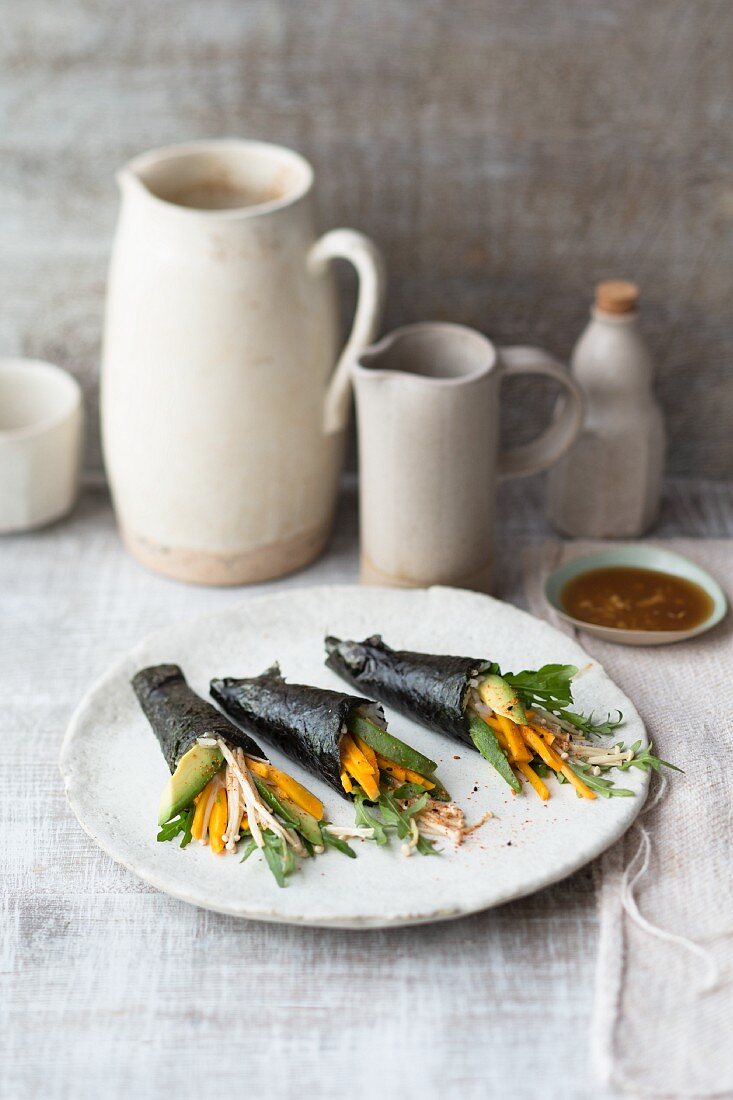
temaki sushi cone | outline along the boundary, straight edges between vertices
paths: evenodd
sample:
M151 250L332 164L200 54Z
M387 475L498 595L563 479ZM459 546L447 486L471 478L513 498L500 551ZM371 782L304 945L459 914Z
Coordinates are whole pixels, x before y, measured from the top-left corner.
M157 739L172 776L161 797L158 822L161 826L187 805L203 788L225 762L218 745L199 745L199 739L209 740L221 737L234 743L250 756L265 760L265 754L253 739L234 727L211 703L198 696L189 686L179 666L170 663L141 669L132 679L132 687Z
M326 637L327 666L352 685L436 732L449 735L467 744L472 744L466 713L466 702L471 684L490 663L481 659L392 650L379 635L374 635L361 642L342 640L332 636Z
M296 864L296 859L322 851L327 842L322 802L294 779L271 765L258 743L192 690L178 665L157 665L139 671L132 680L133 689L156 736L171 774L160 801L158 841L172 840L182 833L182 848L193 838L210 846L214 852L235 851L240 840L249 840L245 856L259 847L280 886ZM336 844L352 856L346 845Z
M400 837L408 840L408 846L427 851L430 845L419 837L420 832L447 835L459 843L463 834L463 816L435 775L437 764L388 732L383 708L368 698L308 685L287 683L276 664L258 676L245 679L214 679L209 686L213 697L231 717L250 732L277 746L284 754L320 778L341 795L354 801L357 808L357 822L373 832L373 840L385 841L384 825L395 826ZM383 817L381 822L370 814L364 803L378 803Z
M502 675L498 665L488 659L424 653L390 648L378 634L359 642L328 636L325 640L327 666L349 683L428 728L471 746L483 755L516 794L522 792L521 775L544 801L551 797L543 777L553 772L574 786L579 795L591 801L596 797L593 786L607 797L612 782L594 783L581 759L571 764L568 760L572 732L581 729L588 733L609 732L613 725L594 726L592 720L565 709L573 703L569 683L578 670L570 665L547 665L538 670Z

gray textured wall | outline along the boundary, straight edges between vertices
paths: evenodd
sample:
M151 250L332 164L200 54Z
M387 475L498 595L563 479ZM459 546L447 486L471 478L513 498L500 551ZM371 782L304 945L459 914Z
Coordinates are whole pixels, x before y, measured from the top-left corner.
M720 476L733 473L733 402L731 325L733 185L731 179L733 4L730 0L333 0L125 0L3 0L0 45L0 352L42 356L68 365L83 379L94 413L88 463L100 464L95 404L105 270L117 207L112 172L132 154L161 143L213 135L259 136L294 145L312 159L319 172L322 225L353 224L379 239L388 257L391 277L387 325L434 316L469 322L505 341L534 340L565 356L583 323L592 283L609 274L633 277L643 286L645 326L659 359L659 390L671 427L670 467L675 473ZM532 425L542 414L548 395L523 389L509 424Z

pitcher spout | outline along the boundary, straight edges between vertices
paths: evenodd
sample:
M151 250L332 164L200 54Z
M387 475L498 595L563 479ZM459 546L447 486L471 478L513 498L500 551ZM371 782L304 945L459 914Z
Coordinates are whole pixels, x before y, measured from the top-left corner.
M120 193L124 197L136 190L146 190L141 180L132 167L132 161L130 163L118 169L115 174L115 180Z

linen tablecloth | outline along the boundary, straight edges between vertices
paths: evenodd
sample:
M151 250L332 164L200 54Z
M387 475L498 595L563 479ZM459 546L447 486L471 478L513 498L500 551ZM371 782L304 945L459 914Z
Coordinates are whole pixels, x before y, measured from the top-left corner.
M584 1100L613 1094L595 1085L587 1052L598 936L593 875L590 868L530 898L464 920L409 929L352 933L242 922L187 906L152 889L109 859L85 835L65 804L56 758L68 718L88 686L109 664L153 629L268 589L357 579L356 506L353 491L342 502L338 527L327 555L310 570L273 585L238 591L189 588L142 571L121 549L105 491L88 491L72 519L42 532L0 540L0 777L0 902L0 1096L15 1100L42 1095L48 1100L219 1095L303 1097L380 1096ZM544 533L537 482L504 488L498 512L502 519L497 558L497 595L523 603L520 549ZM733 495L728 489L675 489L665 508L662 531L714 534L733 529Z
M604 543L554 542L525 551L526 585L531 609L577 638L631 698L645 721L655 754L684 768L684 775L666 771L652 785L649 801L636 825L595 864L599 891L600 941L593 1029L593 1057L599 1078L639 1095L693 1097L733 1096L733 842L733 626L730 616L707 634L690 641L662 647L627 647L610 644L573 629L549 609L541 591L543 578L563 561L603 548ZM733 544L727 540L672 540L664 544L710 571L728 592L733 592Z

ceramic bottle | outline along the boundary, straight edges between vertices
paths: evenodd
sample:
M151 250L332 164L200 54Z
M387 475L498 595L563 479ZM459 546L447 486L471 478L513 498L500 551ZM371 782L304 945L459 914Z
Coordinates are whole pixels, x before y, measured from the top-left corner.
M586 396L586 420L576 443L549 473L548 518L560 532L577 537L616 538L640 536L648 529L658 512L665 451L665 430L662 412L653 392L653 363L638 326L638 288L632 283L613 280L598 284L591 320L575 346L571 361L571 373Z

